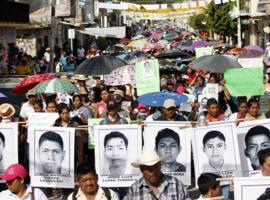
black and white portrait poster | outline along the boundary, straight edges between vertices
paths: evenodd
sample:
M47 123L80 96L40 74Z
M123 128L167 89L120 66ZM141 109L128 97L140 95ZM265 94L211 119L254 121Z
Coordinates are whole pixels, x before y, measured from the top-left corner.
M196 180L200 175L202 173L208 172L218 174L223 177L231 177L238 176L241 172L239 155L239 151L234 122L226 122L222 123L217 124L213 123L207 126L203 126L197 127L193 129L193 136L192 141Z
M249 177L235 178L234 181L234 199L239 200L265 200L269 199L270 195L270 178L266 176L264 177Z
M142 146L142 141L141 126L137 125L104 125L102 126L94 126L95 138L95 162L96 170L99 176L99 185L106 187L128 187L141 176L139 169L132 167L131 162L133 162L140 159Z
M259 176L261 175L260 170L259 159L258 161L257 153L262 149L270 148L270 122L269 118L264 120L257 120L244 122L240 123L238 127L236 128L239 146L242 171L242 176Z
M28 134L30 163L30 167L31 185L35 187L51 187L70 188L74 188L74 152L75 130L74 128L52 127L46 127L30 126L28 129Z
M12 164L18 163L18 124L16 123L0 123L0 174L1 174Z
M176 122L172 124L172 123L169 124L165 122L146 123L143 134L144 147L148 149L154 149L160 157L166 155L167 159L161 163L161 171L166 174L176 177L180 180L186 185L190 185L191 183L191 139L191 135L186 133L186 128L180 128L180 124Z

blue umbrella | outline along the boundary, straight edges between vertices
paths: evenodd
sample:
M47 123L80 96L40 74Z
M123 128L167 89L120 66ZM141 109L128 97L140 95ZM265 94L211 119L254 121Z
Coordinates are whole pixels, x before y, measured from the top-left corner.
M189 98L185 95L179 93L164 91L160 92L157 92L145 94L139 97L138 100L139 102L144 104L148 106L161 107L163 107L164 101L168 99L174 99L177 105L178 105L187 101L188 99Z

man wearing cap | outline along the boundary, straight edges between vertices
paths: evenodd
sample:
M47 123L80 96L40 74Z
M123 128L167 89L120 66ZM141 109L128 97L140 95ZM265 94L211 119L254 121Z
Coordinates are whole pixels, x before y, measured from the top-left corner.
M124 199L127 200L189 200L189 197L186 188L181 181L174 177L161 173L161 161L165 161L168 157L166 156L159 157L155 151L151 150L144 149L142 153L141 160L136 162L131 163L133 167L140 168L143 175L143 177L136 181L130 188L127 194Z
M186 120L183 116L179 115L176 111L177 110L175 100L173 99L168 99L164 101L163 107L163 111L162 115L155 120L156 121L186 121Z
M18 164L12 164L14 165L10 165L0 178L6 181L6 186L7 184L8 189L1 192L0 195L0 199L5 200L22 200L20 199L27 200L34 200L32 199L39 200L47 200L47 198L43 192L40 189L36 188L32 188L28 185L26 184L25 179L26 181L27 172L25 168L22 165Z
M35 112L34 109L34 105L36 97L36 96L33 90L29 90L26 94L26 98L29 100L23 104L20 111L20 117L21 117L25 120L27 120L30 115Z

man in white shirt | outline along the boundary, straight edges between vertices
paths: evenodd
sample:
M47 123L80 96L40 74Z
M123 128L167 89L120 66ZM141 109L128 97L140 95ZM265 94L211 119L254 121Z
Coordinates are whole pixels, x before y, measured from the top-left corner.
M23 104L20 111L20 117L21 117L25 120L27 120L31 114L35 112L34 110L34 106L33 106L36 99L36 96L32 90L31 90L27 92L26 96L28 100L27 102L23 103Z
M10 165L0 178L6 181L6 186L7 184L8 189L1 192L0 195L0 199L7 200L33 200L31 199L40 200L48 200L44 193L39 189L37 188L32 188L28 185L26 185L25 180L27 173L26 169L21 165L19 164L12 164L14 165Z
M80 62L84 60L85 58L85 50L81 44L80 46L77 50L78 61Z
M98 180L98 177L95 171L95 170L94 166L89 165L85 164L83 164L77 167L77 177L79 188L78 190L74 190L74 192L69 195L68 200L75 200L73 199L80 200L94 199L97 200L119 200L119 199L116 193L111 190L106 188L102 188L97 184Z

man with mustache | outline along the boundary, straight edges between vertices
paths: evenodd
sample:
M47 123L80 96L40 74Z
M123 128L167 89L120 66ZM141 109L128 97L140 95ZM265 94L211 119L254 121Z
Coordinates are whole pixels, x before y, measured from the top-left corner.
M168 175L163 174L161 171L161 162L167 159L166 155L159 157L155 151L151 150L143 149L141 160L131 163L133 167L139 168L144 176L138 180L130 187L128 192L124 199L125 200L188 200L190 199L187 192L186 188L182 182L176 178Z
M76 174L79 188L74 190L74 192L70 194L67 200L84 200L88 199L103 200L119 200L119 199L116 193L111 190L107 188L103 188L98 185L98 175L96 174L95 167L89 164L83 164L79 166L78 166Z

